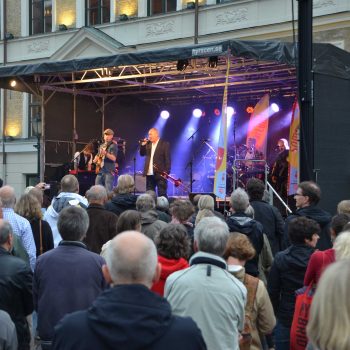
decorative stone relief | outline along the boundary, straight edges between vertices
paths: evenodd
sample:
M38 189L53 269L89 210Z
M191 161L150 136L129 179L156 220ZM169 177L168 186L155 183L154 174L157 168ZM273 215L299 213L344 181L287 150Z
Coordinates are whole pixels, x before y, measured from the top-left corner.
M314 0L313 3L313 8L320 8L330 6L334 6L336 5L334 1L335 0Z
M31 53L38 53L43 51L47 51L49 48L49 40L44 40L40 41L34 41L28 44L28 52Z
M247 15L248 11L247 8L240 8L240 9L228 11L216 15L216 25L225 25L233 23L237 23L248 20L247 19Z
M152 37L166 34L171 33L175 31L175 22L176 21L173 20L169 21L165 21L154 23L148 24L146 27L146 36L148 37Z

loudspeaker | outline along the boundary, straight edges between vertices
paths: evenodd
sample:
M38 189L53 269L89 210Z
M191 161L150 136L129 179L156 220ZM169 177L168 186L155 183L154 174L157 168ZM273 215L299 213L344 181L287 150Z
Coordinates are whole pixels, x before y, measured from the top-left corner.
M202 192L193 192L189 193L189 198L192 203L193 203L193 200L196 195L210 195L214 200L214 204L216 201L216 195L214 193L206 192L200 193Z

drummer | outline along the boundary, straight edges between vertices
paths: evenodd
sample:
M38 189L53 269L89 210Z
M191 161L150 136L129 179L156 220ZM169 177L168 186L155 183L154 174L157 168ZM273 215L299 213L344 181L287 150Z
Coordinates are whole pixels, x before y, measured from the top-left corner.
M257 150L256 147L256 139L254 138L248 138L247 143L247 148L246 153L244 157L245 160L260 160L263 158L262 153Z

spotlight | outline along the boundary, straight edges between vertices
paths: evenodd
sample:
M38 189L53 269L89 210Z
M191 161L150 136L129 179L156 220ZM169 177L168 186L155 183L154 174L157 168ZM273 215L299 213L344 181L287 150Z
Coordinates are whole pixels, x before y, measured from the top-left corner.
M180 71L184 71L187 67L189 64L189 63L188 59L180 59L179 61L178 59L177 66L177 70Z
M129 18L127 14L120 14L119 16L119 20L122 21L127 21Z
M270 107L271 107L271 110L275 113L279 112L280 108L279 107L276 103L272 103Z
M216 108L214 109L214 113L216 116L220 116L221 112L220 113L220 109Z
M166 120L167 119L170 117L170 113L166 110L162 110L160 113L160 116L161 118Z
M13 79L10 81L10 86L14 88L15 86L16 88L17 82L17 81Z
M196 108L195 110L194 108L192 115L196 118L200 118L202 115L202 110L198 108Z
M66 25L64 24L59 24L58 28L60 32L61 31L67 31L68 29Z
M229 106L227 108L227 117L229 117L229 118L233 116L235 113L235 111L233 107Z
M12 33L8 32L6 33L5 34L5 38L6 40L10 40L14 39L14 35Z
M250 106L249 105L246 109L246 112L250 114L252 114L254 111L254 107Z
M209 67L212 68L216 68L218 64L218 57L216 56L211 56L213 57L209 57L208 64Z

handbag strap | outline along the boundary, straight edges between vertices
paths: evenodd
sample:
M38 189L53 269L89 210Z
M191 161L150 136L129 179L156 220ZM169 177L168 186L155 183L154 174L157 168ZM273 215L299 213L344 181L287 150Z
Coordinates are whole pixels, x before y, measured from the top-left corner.
M42 230L42 221L40 218L39 223L39 229L40 245L40 255L44 254L43 253L43 245Z

